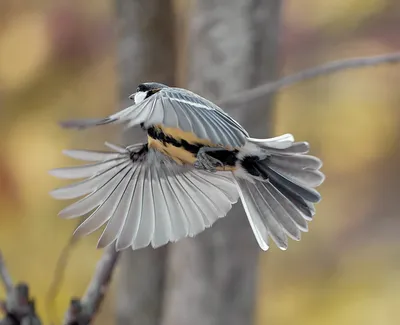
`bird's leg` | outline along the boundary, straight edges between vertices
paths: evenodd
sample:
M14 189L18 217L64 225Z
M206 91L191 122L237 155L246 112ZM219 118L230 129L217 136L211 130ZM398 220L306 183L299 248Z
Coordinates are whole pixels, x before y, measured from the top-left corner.
M216 172L216 168L218 167L222 167L224 164L218 159L213 157L208 153L220 151L224 151L228 150L224 148L212 147L201 147L198 152L196 156L197 159L194 164L194 167L198 169L203 169L212 172Z

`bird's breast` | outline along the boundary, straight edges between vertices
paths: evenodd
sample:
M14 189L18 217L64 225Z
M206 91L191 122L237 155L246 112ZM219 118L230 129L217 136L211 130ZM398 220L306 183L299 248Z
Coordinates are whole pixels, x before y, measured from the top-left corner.
M190 132L180 130L182 129L165 127L159 125L148 128L148 147L155 149L172 158L176 162L181 165L188 164L192 165L197 160L196 156L201 147L220 147L207 140L198 138L196 135ZM235 170L235 164L226 164L226 166L216 169L221 170ZM227 148L227 156L232 156L233 152ZM229 159L230 162L233 159Z

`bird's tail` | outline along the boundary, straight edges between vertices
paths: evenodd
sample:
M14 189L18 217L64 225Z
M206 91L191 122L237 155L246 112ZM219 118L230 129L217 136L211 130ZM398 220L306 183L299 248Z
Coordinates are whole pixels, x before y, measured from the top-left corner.
M267 139L259 139L249 138L246 144L238 154L238 169L235 173L241 200L258 243L263 250L267 250L269 246L267 238L271 237L278 247L284 250L289 246L287 236L300 241L300 231L307 231L307 221L310 221L315 213L314 204L321 200L321 196L314 188L322 184L325 177L323 173L319 171L322 165L321 159L308 155L309 147L308 142L295 142L292 134L286 134L278 137Z

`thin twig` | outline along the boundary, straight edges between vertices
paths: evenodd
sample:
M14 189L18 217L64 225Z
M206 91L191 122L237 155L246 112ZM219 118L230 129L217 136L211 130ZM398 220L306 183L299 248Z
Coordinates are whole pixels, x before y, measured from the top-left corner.
M99 308L102 301L105 293L111 280L112 274L118 259L119 253L116 249L114 245L110 245L110 246L106 248L101 258L96 267L95 272L87 289L81 300L82 304L92 307L92 314Z
M330 74L344 70L383 64L392 64L400 62L400 52L368 57L363 57L353 58L335 61L315 67L301 71L295 74L284 77L276 81L267 83L252 89L246 90L230 97L217 102L221 107L236 104L241 104L277 91L303 81L325 75Z
M13 288L13 284L12 279L8 271L2 254L0 250L0 277L2 281L7 294L8 295L10 295L12 292Z
M55 310L54 305L56 297L57 297L63 281L70 254L74 245L78 242L78 237L72 236L68 241L61 253L57 261L56 266L51 284L46 296L46 308L49 319L54 321L55 317L54 310Z

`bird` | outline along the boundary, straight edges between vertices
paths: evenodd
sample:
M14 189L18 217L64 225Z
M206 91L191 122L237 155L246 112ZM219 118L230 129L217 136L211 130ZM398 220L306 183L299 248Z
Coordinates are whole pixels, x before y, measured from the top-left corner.
M139 127L147 133L147 142L124 146L105 143L108 150L100 151L80 149L64 150L65 155L88 163L81 165L51 169L49 174L62 179L81 180L50 191L51 197L62 200L79 199L62 210L58 216L68 219L87 216L75 229L74 236L86 236L103 227L96 247L101 248L114 244L117 251L129 248L135 250L150 246L156 248L189 237L194 237L213 225L218 219L223 218L240 199L259 247L265 252L270 246L270 239L282 250L287 250L289 238L300 241L302 232L308 232L308 223L315 215L315 206L322 198L316 188L324 182L326 176L321 172L322 160L309 154L309 142L296 142L293 135L289 133L267 139L252 138L244 128L215 103L189 90L169 86L155 82L145 82L138 85L136 91L128 97L133 101L132 105L104 118L61 121L62 128L82 130L91 127L112 124L123 124L127 128Z

